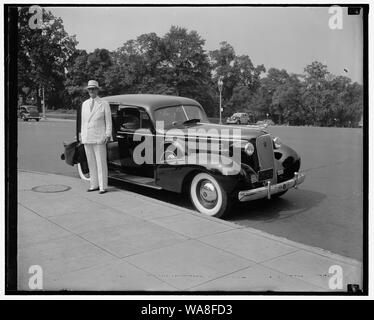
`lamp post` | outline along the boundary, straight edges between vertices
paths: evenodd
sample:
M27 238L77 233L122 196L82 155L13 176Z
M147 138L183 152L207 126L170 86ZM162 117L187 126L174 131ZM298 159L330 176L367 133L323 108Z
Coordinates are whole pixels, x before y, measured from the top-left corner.
M222 97L223 81L223 76L220 76L218 80L218 85L219 95L220 93L219 98L219 114L220 118L219 120L219 124L222 124Z
M42 91L43 107L43 118L45 121L46 117L45 102L45 95L44 86L42 87Z

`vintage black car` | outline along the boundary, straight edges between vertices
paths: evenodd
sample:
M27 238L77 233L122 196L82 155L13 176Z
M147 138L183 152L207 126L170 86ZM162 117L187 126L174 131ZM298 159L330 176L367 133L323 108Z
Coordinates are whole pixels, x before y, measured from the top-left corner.
M247 201L264 198L278 197L304 181L305 175L298 172L300 167L300 157L294 150L282 143L261 128L221 125L210 123L201 105L195 100L184 97L144 94L110 96L102 98L110 103L113 123L113 141L107 143L109 178L128 182L156 189L163 189L179 193L186 192L190 197L193 204L198 211L211 216L222 217L230 212L230 206L235 201ZM89 172L84 152L84 148L80 146L76 161L81 179L89 179ZM77 112L77 138L80 130L80 111ZM217 152L223 156L213 159ZM206 159L202 161L190 161L190 159ZM148 161L139 162L139 157ZM240 156L234 159L233 154ZM210 148L213 144L218 147Z
M41 119L37 106L27 105L24 105L20 106L18 111L18 115L23 121L27 121L33 119L37 121L38 121Z

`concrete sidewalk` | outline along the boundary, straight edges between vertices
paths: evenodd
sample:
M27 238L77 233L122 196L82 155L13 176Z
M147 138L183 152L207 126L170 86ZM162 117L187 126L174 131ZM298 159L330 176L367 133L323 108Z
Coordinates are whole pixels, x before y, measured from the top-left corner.
M362 289L362 265L357 261L249 228L244 228L229 222L201 215L196 212L137 194L111 187L108 193L101 195L95 192L86 193L87 182L71 177L33 172L18 171L18 290L29 290L30 266L37 265L43 269L43 289L48 290L108 290L131 291L263 291L322 292L345 291L349 283L359 284ZM343 289L330 289L331 275L339 276L336 269L328 271L332 265L342 269Z

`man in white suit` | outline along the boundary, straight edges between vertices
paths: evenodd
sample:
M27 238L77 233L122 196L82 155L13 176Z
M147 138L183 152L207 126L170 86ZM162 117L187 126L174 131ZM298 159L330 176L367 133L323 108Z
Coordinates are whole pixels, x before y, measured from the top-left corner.
M81 141L84 145L88 165L90 174L90 187L87 191L89 192L98 190L101 195L107 191L108 178L107 155L106 143L110 141L112 133L112 122L110 106L108 102L103 100L98 97L99 87L98 82L94 80L89 80L87 88L90 98L83 102L81 110Z

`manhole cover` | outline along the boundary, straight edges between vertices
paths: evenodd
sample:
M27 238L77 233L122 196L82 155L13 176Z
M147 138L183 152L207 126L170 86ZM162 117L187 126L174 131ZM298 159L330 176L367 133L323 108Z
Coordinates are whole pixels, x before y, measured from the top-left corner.
M54 193L67 191L71 189L71 187L64 185L43 185L41 186L37 186L32 188L31 190L36 192L45 193Z

